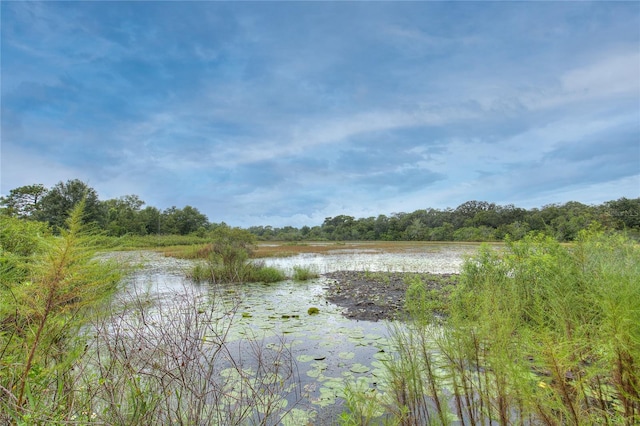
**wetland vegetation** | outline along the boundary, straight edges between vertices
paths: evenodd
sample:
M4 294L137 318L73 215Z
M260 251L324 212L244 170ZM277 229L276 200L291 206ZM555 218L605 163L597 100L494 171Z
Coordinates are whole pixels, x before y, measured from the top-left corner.
M0 215L0 424L74 424L349 425L502 424L547 425L636 424L640 422L640 249L636 240L637 226L620 233L611 224L595 222L579 228L568 244L548 229L505 238L501 244L361 241L271 242L249 230L206 224L187 235L107 236L91 209L100 204L81 197L60 223L36 220L37 207L22 205L22 216L7 208Z

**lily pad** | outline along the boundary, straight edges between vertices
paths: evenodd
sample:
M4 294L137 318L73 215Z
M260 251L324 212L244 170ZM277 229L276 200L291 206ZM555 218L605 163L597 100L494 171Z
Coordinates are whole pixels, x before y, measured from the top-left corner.
M365 373L369 371L370 371L370 367L364 365L359 363L356 363L352 365L349 370L354 373Z
M316 416L316 411L310 411L304 410L297 408L293 408L281 418L281 424L284 426L295 426L312 424L312 422Z
M305 354L303 354L296 357L296 360L300 362L309 362L313 360L314 360L314 356Z
M353 359L355 357L355 353L353 352L340 352L338 356L339 356L339 358L347 360Z

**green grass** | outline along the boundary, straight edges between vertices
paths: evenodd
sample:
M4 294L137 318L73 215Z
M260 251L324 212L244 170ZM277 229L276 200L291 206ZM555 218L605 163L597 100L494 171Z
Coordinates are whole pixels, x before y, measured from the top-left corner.
M463 424L485 424L490 421L502 424L638 424L640 418L640 246L622 235L609 235L593 230L582 233L574 245L562 245L547 236L531 235L518 242L508 241L504 250L496 251L485 245L475 257L465 262L458 286L452 291L445 321L433 311L443 300L428 291L417 281L410 286L407 298L412 318L408 332L398 329L393 333L398 353L396 360L388 365L394 399L390 411L402 413L398 420L410 424L449 424L455 418Z
M310 266L297 266L297 265L293 267L293 272L292 279L296 281L305 281L319 277L319 274L315 268Z
M281 270L274 267L270 267L258 264L253 266L247 280L253 282L272 283L276 282L283 281L287 278L285 273Z

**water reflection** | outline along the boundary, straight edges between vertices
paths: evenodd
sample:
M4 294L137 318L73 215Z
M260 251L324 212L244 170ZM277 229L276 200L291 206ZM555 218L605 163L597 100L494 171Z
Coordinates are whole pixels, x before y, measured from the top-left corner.
M243 351L249 350L246 341L258 342L264 350L286 347L296 364L300 392L287 396L291 403L314 415L340 412L342 391L347 381L364 380L373 388L381 386L384 380L384 369L381 361L394 351L389 340L389 324L382 322L354 321L343 317L341 308L325 300L326 279L322 277L305 282L284 281L272 284L197 285L185 278L187 270L193 265L192 261L169 258L153 252L110 253L109 256L140 265L126 282L127 294L147 294L165 309L174 301L187 295L208 300L209 305L218 311L217 318L225 318L231 310L233 314L226 342L237 345L238 357L243 359ZM302 254L293 257L264 259L265 264L285 270L288 275L292 274L294 266L314 267L321 274L341 270L449 273L458 272L465 256L476 250L478 246L452 245L421 253L376 253L361 251L352 251L320 255ZM319 310L318 314L310 315L308 310L313 307Z

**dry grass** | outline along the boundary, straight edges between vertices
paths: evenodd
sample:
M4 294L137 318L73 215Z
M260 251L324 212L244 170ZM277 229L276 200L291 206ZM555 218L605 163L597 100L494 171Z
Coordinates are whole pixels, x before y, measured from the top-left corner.
M348 252L393 253L421 253L438 252L444 244L448 247L455 244L466 245L477 245L481 243L459 242L396 241L353 241L345 242L323 241L296 242L270 242L258 242L251 256L253 258L288 257L306 253L321 254L336 254ZM207 254L209 244L186 245L170 246L153 248L154 251L160 252L167 256L186 259L204 258ZM497 245L502 243L493 243Z
M280 257L293 256L304 253L327 254L335 254L355 251L359 252L384 253L422 252L426 253L439 251L443 245L449 246L459 243L450 242L402 241L352 241L348 242L305 242L301 243L279 242L264 242L258 243L257 247L253 254L253 258L274 257ZM479 243L460 243L466 245Z

